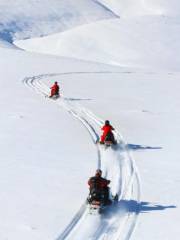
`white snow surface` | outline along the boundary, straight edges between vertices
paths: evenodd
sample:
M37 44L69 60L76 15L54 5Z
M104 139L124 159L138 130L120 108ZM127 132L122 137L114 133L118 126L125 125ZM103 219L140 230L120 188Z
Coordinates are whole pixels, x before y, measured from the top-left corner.
M94 1L81 1L86 4L87 11L91 11L93 6L108 12L105 20L88 24L81 19L81 26L56 35L45 38L16 42L19 49L5 40L12 40L1 34L0 47L0 85L1 89L0 100L1 109L0 126L0 187L1 191L0 204L0 240L18 240L63 240L123 240L127 239L140 240L179 240L180 211L178 207L180 200L179 153L180 131L179 124L180 120L179 71L179 18L175 16L180 5L174 1L171 6L165 1L166 17L139 13L132 17L131 10L128 14L129 19L111 20L111 12ZM99 166L103 169L103 175L111 180L111 193L119 195L119 201L108 208L100 215L89 215L85 202L88 192L87 180ZM116 130L115 135L118 141L118 147L106 149L96 143L101 132L101 127L105 119L109 119ZM118 4L124 12L131 8L130 1L109 1L108 8L120 15ZM61 98L57 100L47 98L53 81L58 81L60 85ZM18 12L22 3L22 11L27 7L32 7L32 1L24 2L20 1L12 2L11 16ZM38 1L45 13L49 12L49 6L46 2ZM154 5L159 4L162 11L162 1L148 1ZM13 37L20 33L13 25ZM1 12L7 4L3 0L0 5ZM46 25L50 29L54 23L49 19ZM27 11L37 24L32 10ZM72 27L70 19L66 18L67 25ZM30 30L24 25L23 34ZM36 30L33 28L31 37L36 35ZM20 47L34 52L21 51ZM143 2L137 1L137 7ZM37 52L48 53L49 55L37 53ZM16 26L17 19L13 18ZM173 12L175 17L170 17ZM8 15L4 14L6 20ZM44 31L42 26L40 32Z

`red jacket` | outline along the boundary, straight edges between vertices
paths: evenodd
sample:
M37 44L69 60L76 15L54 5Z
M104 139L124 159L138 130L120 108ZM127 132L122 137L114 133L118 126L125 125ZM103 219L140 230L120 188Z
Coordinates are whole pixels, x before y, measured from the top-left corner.
M53 90L57 92L59 91L59 87L58 84L54 84L51 88L51 90Z
M55 83L51 88L51 96L58 94L59 94L59 85Z
M103 135L101 137L101 142L104 142L105 138L106 138L107 134L113 130L115 129L110 125L105 125L100 129L103 130Z
M115 129L110 125L105 125L100 129L104 131L103 134L108 135L106 134L110 132Z

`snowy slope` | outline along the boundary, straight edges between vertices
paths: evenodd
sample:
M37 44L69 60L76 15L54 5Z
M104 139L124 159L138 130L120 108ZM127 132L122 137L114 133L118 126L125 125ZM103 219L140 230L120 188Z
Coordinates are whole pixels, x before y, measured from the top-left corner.
M107 20L82 26L66 32L42 38L38 38L16 42L16 45L27 50L32 51L57 55L93 61L124 66L136 66L141 68L144 67L152 69L158 68L172 70L179 70L180 58L177 57L180 53L179 28L180 24L179 19L166 17L144 17L142 22L141 18L113 20Z
M77 2L72 0L51 0L50 2L47 0L40 1L32 0L17 0L15 1L11 0L7 2L5 1L0 1L0 38L6 39L8 41L12 41L12 39L21 39L45 35L66 30L75 26L103 19L113 18L117 16L111 11L107 8L91 0L78 0Z
M116 13L120 15L118 16L125 17L130 17L146 15L155 14L159 14L161 13L160 9L159 9L156 7L153 8L149 7L149 2L151 3L153 1L147 1L137 0L138 1L129 0L125 1L121 0L110 0L112 1L104 0L99 0L101 3L107 6L112 9Z
M137 1L131 0L110 0L112 1L106 0L97 0L100 2L111 9L117 14L122 17L144 16L147 15L169 15L173 16L175 15L179 15L180 11L179 1L177 0L167 1L169 0L135 0Z
M122 14L117 13L121 16L125 14L126 18L111 20L106 20L81 26L74 29L46 37L32 39L25 41L16 42L16 45L22 48L30 51L56 55L75 58L124 66L133 66L151 68L158 68L172 70L179 70L180 60L177 56L180 54L179 29L180 24L179 17L175 17L178 12L179 6L178 1L174 1L170 3L166 2L163 5L161 1L140 1L140 0L133 4L132 1L108 1L107 6L116 12L115 10L122 9Z

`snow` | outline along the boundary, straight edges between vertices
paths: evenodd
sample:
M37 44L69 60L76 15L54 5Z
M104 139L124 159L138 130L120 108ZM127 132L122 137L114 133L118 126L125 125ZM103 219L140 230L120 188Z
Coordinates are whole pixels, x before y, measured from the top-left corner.
M98 13L89 18L82 17L77 27L76 19L65 18L66 26L65 32L43 38L16 42L19 48L15 47L7 36L11 35L10 29L2 33L0 44L0 85L1 89L0 100L1 117L0 122L0 187L1 191L0 206L1 217L0 222L0 239L36 240L89 239L114 239L179 240L180 232L179 228L180 212L178 207L180 200L179 188L180 184L179 170L180 114L178 107L180 103L179 90L179 16L175 17L180 5L176 0L170 3L150 0L147 5L157 10L150 14L141 8L139 15L140 0L136 4L135 16L131 14L130 1L110 1L107 7L120 16L117 2L128 18L112 19L112 12L100 5L95 1L82 1L87 13L92 13L96 8ZM110 179L112 194L118 193L120 201L109 208L102 215L89 216L84 204L88 193L87 180L94 172L97 167L101 167L104 175ZM1 13L0 22L7 23L8 17L18 24L15 13L27 12L36 25L40 21L34 16L38 13L32 11L32 1L25 2L19 0L15 2L1 1L0 8ZM100 128L105 119L109 119L116 130L115 134L119 144L116 149L107 149L95 143L101 132ZM47 19L45 32L43 26L39 29L33 27L29 37L48 34L53 24L52 32L56 32L62 21L58 24L53 22L52 18ZM59 100L51 100L46 97L54 80L59 82L62 96ZM44 22L50 13L48 2L38 1L36 6L44 6L41 17ZM12 26L13 36L23 38L29 34L29 27L24 25L22 32ZM56 17L56 7L61 5L56 1L52 2L52 15ZM82 5L78 4L78 11L82 14ZM9 10L6 4L14 4ZM35 53L20 50L21 47ZM73 0L62 3L74 4ZM161 12L167 16L157 16ZM70 11L75 14L75 10L71 7ZM4 12L5 5L9 13ZM98 18L106 20L96 22Z
M118 20L106 20L86 25L81 26L72 30L42 38L37 38L24 41L19 41L15 42L16 45L30 51L56 55L81 59L112 64L129 67L136 67L140 68L145 67L152 70L158 68L169 71L179 70L180 60L177 56L180 54L179 50L180 48L179 35L178 31L180 24L179 19L167 17L144 17L143 21L138 16L138 18Z
M137 16L156 15L168 15L170 16L179 15L180 6L179 5L179 1L177 0L173 0L170 2L167 0L135 0L137 1L129 0L125 0L127 1L121 0L110 0L112 1L106 0L99 0L99 2L100 2L106 6L111 9L117 14L124 18Z
M13 48L14 46L14 48L16 47L6 41L0 40L0 47L3 48Z
M107 0L100 0L100 2L112 9L115 13L120 14L118 15L124 18L125 17L130 17L146 15L156 14L160 14L162 13L158 7L156 6L155 8L151 7L150 8L152 1L141 0L137 0L135 3L133 0L122 1L114 0L109 1ZM156 0L156 4L157 6L157 1ZM149 3L150 1L150 4Z
M78 0L78 4L72 0L51 0L51 3L47 0L42 1L30 0L17 0L15 1L11 0L7 2L5 1L0 1L0 38L6 39L8 41L46 35L57 32L64 31L70 28L86 23L92 22L103 19L113 18L117 17L112 11L93 1L85 0Z

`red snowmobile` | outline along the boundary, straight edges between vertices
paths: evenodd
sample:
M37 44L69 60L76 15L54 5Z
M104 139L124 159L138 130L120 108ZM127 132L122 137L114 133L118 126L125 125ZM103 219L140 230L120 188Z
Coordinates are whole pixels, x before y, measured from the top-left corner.
M117 143L117 141L115 139L113 132L112 132L114 129L110 124L109 120L106 120L105 123L105 125L100 129L103 130L103 133L101 137L100 144L103 144L108 147L109 146L116 145Z

